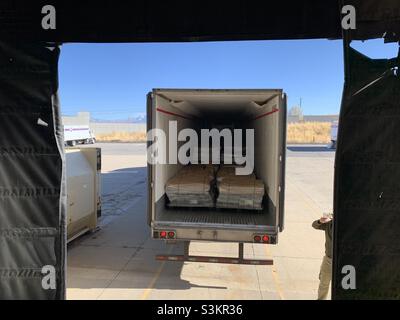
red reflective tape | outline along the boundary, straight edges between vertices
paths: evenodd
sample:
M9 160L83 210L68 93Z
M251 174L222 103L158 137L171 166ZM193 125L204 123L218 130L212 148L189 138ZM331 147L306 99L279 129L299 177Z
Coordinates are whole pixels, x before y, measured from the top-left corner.
M157 111L168 115L171 115L186 119L191 120L193 119L179 114L168 111L160 108L156 108Z
M168 258L164 256L159 256L158 254L156 257L156 260L162 260L160 261L164 260L167 260Z
M279 111L279 109L273 109L272 111L262 114L254 118L254 120L257 120L263 117L270 115Z

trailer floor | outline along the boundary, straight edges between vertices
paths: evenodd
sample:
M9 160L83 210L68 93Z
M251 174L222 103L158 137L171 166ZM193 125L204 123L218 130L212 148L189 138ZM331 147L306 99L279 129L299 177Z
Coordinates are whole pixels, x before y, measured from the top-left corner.
M175 222L193 224L199 223L210 224L248 225L254 225L259 226L263 225L268 226L275 226L275 219L273 215L260 211L253 212L249 210L244 211L242 210L233 210L221 209L217 210L211 209L194 208L190 209L176 208L168 208L159 213L157 221L168 222L172 221Z
M101 230L93 234L86 235L72 242L68 249L68 299L316 299L319 269L324 252L324 233L311 228L311 223L326 211L332 210L332 194L334 153L319 146L289 146L287 159L286 210L285 230L280 236L278 246L270 246L245 244L245 257L272 258L275 264L271 266L258 266L194 263L166 262L155 261L154 256L161 253L182 253L182 245L169 245L151 239L146 216L146 148L144 144L98 144L103 150L103 216L101 222ZM200 255L218 255L235 256L237 252L237 245L228 243L203 243L197 242L190 245L191 254Z

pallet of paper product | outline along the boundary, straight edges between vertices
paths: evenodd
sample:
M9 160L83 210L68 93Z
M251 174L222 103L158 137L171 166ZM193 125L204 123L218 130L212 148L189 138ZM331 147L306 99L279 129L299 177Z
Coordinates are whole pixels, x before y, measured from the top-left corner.
M169 200L169 206L176 207L214 207L214 192L213 188L214 174L214 167L211 165L189 165L182 168L178 173L178 174L168 181L166 185L166 193Z
M255 174L240 176L241 175L236 175L233 167L224 168L223 166L217 174L217 181L218 195L216 203L217 208L243 209L254 210L262 210L262 203L265 192L265 187L263 181L256 178Z
M249 175L238 175L238 173L236 170L236 169L241 167L234 165L224 165L219 168L219 169L216 176L217 182L220 182L227 178L236 177L247 177L253 179L255 179L255 175L256 174L252 173Z

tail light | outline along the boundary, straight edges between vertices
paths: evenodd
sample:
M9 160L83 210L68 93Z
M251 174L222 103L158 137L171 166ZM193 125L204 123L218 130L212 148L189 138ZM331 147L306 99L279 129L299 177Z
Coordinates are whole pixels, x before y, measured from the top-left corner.
M253 239L255 243L270 243L271 241L271 239L269 235L263 234L265 235L254 235Z
M168 231L168 238L175 238L175 232L174 231L170 231L169 233Z
M166 238L167 236L167 232L165 231L161 231L160 234L160 238Z
M171 230L163 230L161 231L155 231L154 234L154 238L167 239L175 239L176 237L176 232Z

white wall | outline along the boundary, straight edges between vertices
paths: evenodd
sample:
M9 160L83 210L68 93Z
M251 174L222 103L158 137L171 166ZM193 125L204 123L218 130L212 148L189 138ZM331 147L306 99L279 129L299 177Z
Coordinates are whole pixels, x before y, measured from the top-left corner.
M146 132L146 123L99 123L97 122L93 123L94 122L90 123L90 127L92 131L95 135L102 134L110 134L114 132L123 133L145 132Z
M88 126L90 121L90 113L88 112L78 112L76 116L62 116L62 121L63 125L83 125Z

